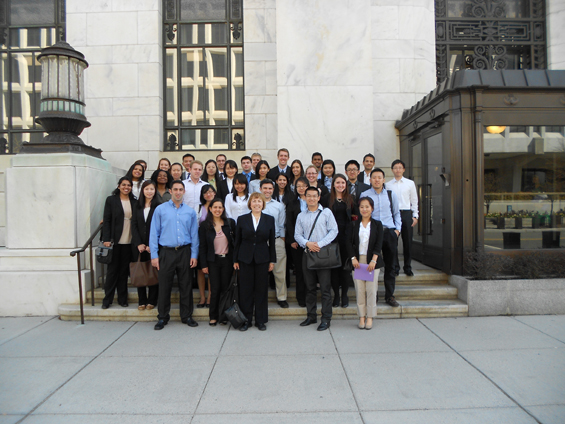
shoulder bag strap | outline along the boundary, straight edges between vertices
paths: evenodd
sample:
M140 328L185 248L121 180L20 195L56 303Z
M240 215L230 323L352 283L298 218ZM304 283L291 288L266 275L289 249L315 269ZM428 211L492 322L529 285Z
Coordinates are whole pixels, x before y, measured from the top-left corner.
M312 228L308 237L308 241L309 241L311 236L313 232L318 219L322 211L320 210L319 210L314 222Z

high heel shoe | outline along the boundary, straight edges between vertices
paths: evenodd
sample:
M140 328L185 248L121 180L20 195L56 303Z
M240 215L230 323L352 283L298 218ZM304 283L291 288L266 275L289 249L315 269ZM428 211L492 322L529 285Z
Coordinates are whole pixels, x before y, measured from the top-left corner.
M195 306L197 306L197 308L203 308L207 305L204 303L199 303Z
M209 322L209 325L212 326L216 326L217 325L217 321L213 322Z
M360 320L358 326L359 329L365 329L366 327L365 320L364 318L360 318Z

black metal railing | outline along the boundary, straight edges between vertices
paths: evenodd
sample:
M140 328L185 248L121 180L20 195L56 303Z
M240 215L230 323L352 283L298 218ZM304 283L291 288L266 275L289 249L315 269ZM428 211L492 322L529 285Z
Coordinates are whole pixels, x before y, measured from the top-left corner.
M93 254L93 250L92 245L94 239L101 230L103 225L102 222L92 234L88 240L81 249L74 250L70 252L70 256L74 257L76 254L77 260L78 279L79 285L80 308L81 316L81 324L84 324L84 307L83 302L82 281L81 266L80 253L85 252L87 248L89 248L90 262L91 291L91 303L93 307L95 305L94 292L95 285L94 284Z

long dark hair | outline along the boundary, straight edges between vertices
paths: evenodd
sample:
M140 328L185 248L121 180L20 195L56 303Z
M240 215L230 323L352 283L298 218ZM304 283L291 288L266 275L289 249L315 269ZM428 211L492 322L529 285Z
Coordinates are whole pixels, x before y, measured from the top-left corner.
M124 176L120 178L117 184L117 186L115 190L113 190L112 195L120 195L120 192L119 187L123 181L127 181L130 182L130 183L133 188L133 183L131 179L127 176ZM135 199L131 190L130 189L129 198L133 200Z
M300 182L304 183L308 188L310 185L310 183L308 179L304 176L297 178L294 184L294 194L298 199L299 195L296 189L296 185Z
M268 169L267 174L270 170L270 167L267 161L265 160L260 160L257 164L255 170L255 174L258 180L259 179L260 179L259 171L262 165L268 166L267 167ZM265 174L265 178L267 178L266 176Z
M132 186L133 184L133 177L132 173L136 166L140 166L141 168L142 174L140 178L139 179L140 181L144 181L145 177L145 170L142 164L138 162L135 162L135 163L131 165L125 176L129 177L132 182Z
M233 200L236 201L238 194L236 188L235 190L235 185L236 183L245 184L244 195L245 195L244 200L247 200L249 195L249 186L246 175L241 174L237 174L234 176L233 185Z
M337 193L335 187L335 182L339 177L345 181L346 187L342 195L342 201L346 204L348 208L352 208L354 199L347 188L347 183L348 179L342 174L335 174L333 178L331 188L329 202L329 207L332 208L335 201L337 197Z
M160 172L164 172L167 176L167 178L166 189L170 189L173 181L173 177L170 173L166 171L161 169L158 169L153 172L151 176L151 180L155 183L156 187L158 187L158 183L157 178Z
M154 186L155 190L155 194L153 198L151 199L150 208L153 209L155 208L160 204L157 198L157 188L156 183L155 183L151 180L148 180L144 181L141 187L139 198L137 204L137 208L139 209L143 209L145 208L146 198L144 194L144 190L147 186L152 185Z
M200 196L200 202L202 206L206 204L206 201L204 197L204 194L211 190L217 195L217 192L212 185L208 184L206 184L202 186Z
M295 182L295 177L293 171L292 173L292 168L295 163L299 164L300 166L300 175L296 180L301 177L304 177L304 168L302 162L298 159L296 159L292 161L290 168L289 185L294 184Z
M220 182L218 167L216 161L212 159L209 159L205 164L203 172L201 179L206 182L208 182L209 178L209 177L206 170L207 166L209 163L213 163L216 167L216 171L214 175L216 185Z
M332 187L333 185L333 180L336 175L336 173L335 175L336 169L334 161L329 159L327 159L323 161L321 169L321 181L325 186L325 182L327 178L327 177L324 173L323 169L325 165L331 165L333 169L332 176ZM346 181L347 183L347 178Z
M219 202L222 206L224 209L220 218L224 221L224 226L228 221L226 220L228 220L224 203L220 198L216 198L211 201L211 202L208 208L208 212L205 219L201 225L205 226L205 228L209 230L213 230L214 229L214 225L213 220L214 218L210 210L214 204Z
M283 198L282 203L286 205L288 205L289 202L292 195L292 191L290 189L289 176L286 174L282 173L277 176L277 177L274 183L275 185L275 191L274 195L277 199L280 194L280 190L278 186L278 180L281 176L282 177L286 178L287 182L287 183L283 190Z
M234 168L236 171L236 176L239 172L239 169L237 163L233 160L229 159L231 160L227 160L224 165L224 173L227 179L228 178L227 175L226 169L228 165L230 168Z

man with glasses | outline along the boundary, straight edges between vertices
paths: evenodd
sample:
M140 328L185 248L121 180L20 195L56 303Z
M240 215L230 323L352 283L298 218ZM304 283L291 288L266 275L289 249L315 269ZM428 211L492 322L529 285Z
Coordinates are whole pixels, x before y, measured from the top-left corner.
M295 239L302 248L318 253L322 248L330 244L336 237L338 233L338 227L335 219L330 209L325 209L319 204L320 196L318 189L311 186L306 189L305 196L308 209L298 215L295 230ZM303 259L303 270L306 286L306 296L307 318L299 326L308 326L317 322L317 284L320 285L322 297L322 321L316 330L321 331L327 330L330 326L332 315L331 269L320 269L312 270L308 269L306 259Z
M347 189L352 196L354 196L356 203L358 203L361 193L370 189L370 186L361 181L358 180L360 164L355 160L349 160L345 166L346 174L348 178Z

